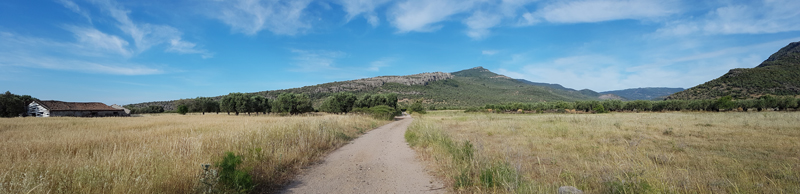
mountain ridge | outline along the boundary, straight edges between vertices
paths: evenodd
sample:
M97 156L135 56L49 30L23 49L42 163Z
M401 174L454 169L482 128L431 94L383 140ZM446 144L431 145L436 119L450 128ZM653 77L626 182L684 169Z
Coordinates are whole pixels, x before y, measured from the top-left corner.
M738 99L744 99L757 98L764 95L791 96L800 95L800 42L792 42L773 54L759 65L752 68L736 68L717 78L675 94L670 95L667 99L679 99L683 100L692 99L714 99L726 96L731 96Z
M587 96L578 91L556 90L547 87L530 85L504 75L496 74L481 66L449 73L442 72L424 73L401 76L382 76L344 81L331 82L296 88L264 91L249 93L273 99L282 93L298 93L308 95L317 105L326 97L337 92L350 92L357 95L387 93L397 93L401 103L409 102L413 99L425 99L425 103L430 106L449 107L462 107L481 106L492 103L523 102L593 100L598 96ZM169 101L147 102L132 104L128 106L139 108L153 105L162 106L167 111L176 109L176 100ZM216 100L224 96L211 97Z

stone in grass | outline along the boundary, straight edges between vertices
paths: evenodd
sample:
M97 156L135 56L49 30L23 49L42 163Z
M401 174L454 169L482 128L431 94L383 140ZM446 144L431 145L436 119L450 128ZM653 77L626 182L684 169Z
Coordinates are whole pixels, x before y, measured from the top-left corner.
M572 186L561 186L558 190L558 194L582 194L584 193L580 190Z

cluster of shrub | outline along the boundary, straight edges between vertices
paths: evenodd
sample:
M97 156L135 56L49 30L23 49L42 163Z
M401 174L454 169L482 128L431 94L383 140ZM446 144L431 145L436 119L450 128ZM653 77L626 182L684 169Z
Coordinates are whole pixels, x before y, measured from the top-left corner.
M601 101L582 101L568 102L558 101L554 102L520 103L491 104L480 107L469 108L465 112L483 112L487 111L498 112L530 111L541 112L549 112L547 111L561 112L565 110L572 110L597 113L603 113L613 111L680 111L684 110L697 111L723 111L740 110L745 111L754 110L761 111L766 109L785 110L791 109L796 110L800 109L800 99L789 96L777 97L766 95L755 99L734 99L730 96L726 96L718 99L696 100L675 100L653 101L640 100L632 101L609 100Z
M131 114L136 114L155 113L161 113L165 112L164 108L161 106L151 105L147 107L138 108L130 107L126 106L127 109L129 109Z
M28 104L36 99L28 95L21 95L23 96L13 94L8 91L0 96L0 117L16 117L25 114L26 108Z
M397 94L393 93L383 94L365 94L359 98L354 94L346 92L341 92L333 94L325 99L319 107L319 111L337 114L353 112L370 114L377 118L382 119L390 120L401 113L401 110L398 105L398 99Z

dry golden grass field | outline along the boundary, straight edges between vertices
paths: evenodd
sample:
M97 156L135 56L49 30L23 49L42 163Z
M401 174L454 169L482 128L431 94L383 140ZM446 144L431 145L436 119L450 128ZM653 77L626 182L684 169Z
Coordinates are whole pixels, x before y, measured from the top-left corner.
M800 193L800 112L740 112L720 113L702 112L579 114L505 114L465 113L458 111L439 111L417 116L406 134L407 140L435 170L436 175L447 181L453 193L555 193L560 186L574 186L588 193Z
M283 117L273 116L232 116L220 114L192 115L163 114L155 116L108 118L0 118L0 193L193 193L205 191L207 187L200 182L202 171L201 164L213 164L221 159L227 150L242 156L242 168L249 173L256 184L255 191L267 191L289 180L298 169L309 164L364 132L389 122L374 119L368 116L346 115L328 115Z

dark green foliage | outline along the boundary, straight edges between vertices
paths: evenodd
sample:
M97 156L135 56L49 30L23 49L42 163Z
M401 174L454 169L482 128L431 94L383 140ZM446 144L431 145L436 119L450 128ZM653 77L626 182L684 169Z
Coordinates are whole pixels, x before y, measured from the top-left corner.
M753 68L732 69L729 72L718 78L678 93L669 96L670 99L714 99L729 95L736 99L747 99L765 95L792 96L800 94L800 42L794 42L775 53L757 67Z
M28 104L36 99L28 95L21 95L23 96L13 94L8 91L0 96L0 117L11 117L24 116L26 113L26 109Z
M737 103L733 102L731 96L726 96L719 99L715 102L716 109L720 109L729 110L736 108Z
M388 93L386 94L366 94L364 95L356 101L354 106L357 108L365 108L377 106L381 105L385 105L393 108L397 108L397 104L398 98L396 93Z
M341 92L332 95L322 102L320 106L319 110L323 112L334 113L346 113L351 112L356 103L357 98L354 94L347 92ZM396 95L395 97L395 107L396 105Z
M138 108L130 106L126 106L130 111L131 109L131 114L138 114L157 113L162 113L165 111L163 107L161 106L153 105L151 105L146 107L140 108Z
M752 109L757 108L757 104L758 104L756 99L747 99L745 100L739 100L735 101L736 105L736 107L742 108L743 111L747 111Z
M216 101L211 98L205 97L198 97L194 100L198 102L197 106L199 110L199 112L205 113L206 112L218 112L220 111L220 107L219 102Z
M769 95L765 95L758 98L757 105L758 110L760 111L767 108L773 108L777 107L778 103L778 100L775 98Z
M418 113L422 114L426 114L426 111L422 104L423 99L418 99L420 100L416 100L408 109L409 113L417 112Z
M219 168L219 183L225 185L231 189L238 193L248 193L254 186L253 182L250 175L239 167L243 162L242 160L242 156L236 155L232 152L226 152L224 157L220 162L215 163L215 167Z
M649 111L652 107L652 103L651 101L639 100L635 100L637 101L633 101L627 102L624 108L625 110L636 111Z
M593 108L593 110L596 114L597 113L606 113L607 111L602 104L600 104L598 105Z
M623 109L623 102L619 100L604 100L606 101L602 101L601 105L607 110L612 111L618 111Z
M735 111L739 109L746 111L755 109L759 110L777 108L784 111L789 110L797 110L800 108L799 99L790 96L780 97L763 96L758 99L746 99L734 100L732 97L728 96L719 99L711 100L673 100L651 101L640 100L632 101L599 101L553 102L521 103L489 104L482 107L476 107L468 109L464 112L485 112L489 110L493 112L517 112L520 110L531 112L555 112L562 113L571 107L575 107L577 111L602 113L612 111L682 111L686 110L699 111L718 111L722 110L731 111Z
M262 96L252 94L240 93L231 93L223 97L218 104L219 111L228 112L228 114L233 111L237 116L240 113L248 113L248 116L251 112L258 113L268 113L272 105L269 103L269 99ZM209 107L215 104L213 101L208 104Z
M303 113L310 112L314 111L312 107L311 101L308 96L304 94L285 93L279 95L277 99L273 101L272 108L272 112L279 113L288 113L293 115Z
M271 108L271 105L268 99L262 96L256 95L252 95L250 98L251 111L258 113L263 113L265 114L269 112Z
M384 105L378 105L378 106L367 108L357 108L353 109L353 112L357 112L369 114L378 119L389 120L393 120L395 116L399 115L400 111L397 109Z
M189 112L189 108L185 105L179 105L177 109L177 113L182 114L180 115L184 115Z

